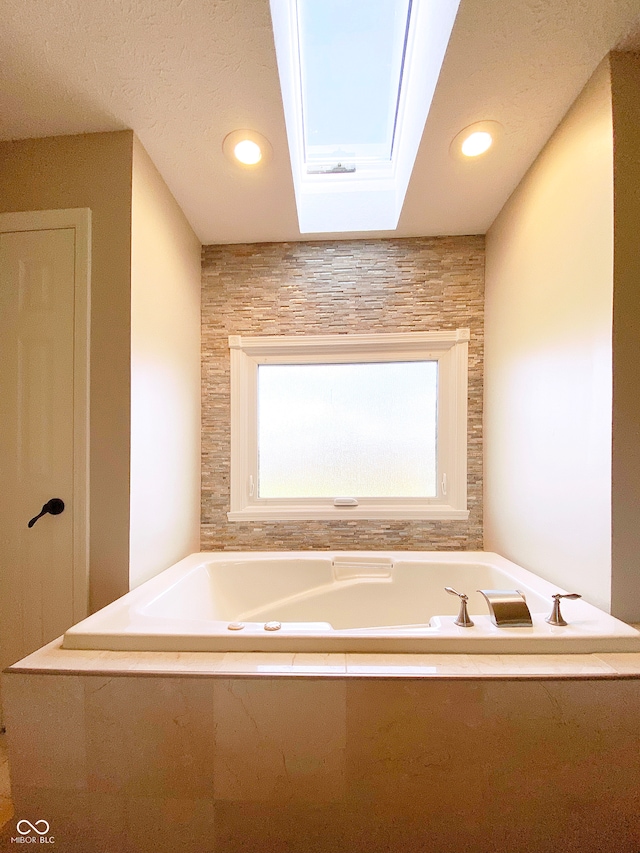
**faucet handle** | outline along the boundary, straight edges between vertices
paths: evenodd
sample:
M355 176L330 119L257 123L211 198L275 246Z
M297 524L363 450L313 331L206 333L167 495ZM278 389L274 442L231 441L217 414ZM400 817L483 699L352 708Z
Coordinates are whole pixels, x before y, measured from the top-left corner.
M462 593L457 592L454 588L448 586L444 588L447 593L457 596L462 599L468 600L468 596Z
M553 607L552 612L548 618L545 621L550 624L556 626L565 626L568 624L564 619L560 611L560 601L564 598L572 600L580 599L582 596L576 593L564 594L558 594L553 594Z
M459 597L460 601L460 608L458 616L454 623L456 625L462 627L472 627L474 624L470 618L468 613L467 606L468 596L465 594L457 592L453 587L444 587L445 591L450 594Z

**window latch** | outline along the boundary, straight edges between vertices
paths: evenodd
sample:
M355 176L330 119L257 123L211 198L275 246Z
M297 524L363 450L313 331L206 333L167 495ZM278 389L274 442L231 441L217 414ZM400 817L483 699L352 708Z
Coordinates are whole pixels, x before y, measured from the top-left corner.
M447 477L446 473L443 473L441 482L441 486L442 494L445 495L447 494Z
M249 496L253 498L254 492L254 479L252 475L250 475L249 478Z
M333 500L334 506L339 507L358 506L358 501L356 498L348 497L338 497Z

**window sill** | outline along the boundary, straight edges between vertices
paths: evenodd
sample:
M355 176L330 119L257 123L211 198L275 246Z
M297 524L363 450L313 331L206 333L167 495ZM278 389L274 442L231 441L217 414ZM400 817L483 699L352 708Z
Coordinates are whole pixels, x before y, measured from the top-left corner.
M418 507L414 506L394 507L385 506L371 507L364 506L350 507L346 506L340 507L324 505L320 506L292 507L265 507L253 506L227 512L228 520L234 522L259 521L325 520L340 521L357 519L362 520L468 520L470 510L456 509L448 505Z

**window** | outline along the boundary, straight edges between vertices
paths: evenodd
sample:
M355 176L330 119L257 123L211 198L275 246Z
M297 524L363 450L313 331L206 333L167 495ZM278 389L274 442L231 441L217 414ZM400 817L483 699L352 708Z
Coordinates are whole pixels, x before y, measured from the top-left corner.
M353 170L368 163L391 162L398 111L411 8L410 0L325 0L297 0L297 12L301 105L303 124L304 157L308 173L313 173L315 164L329 170L340 164L352 164Z
M398 221L460 0L270 0L270 6L300 231L306 233L395 230Z
M467 329L440 332L289 337L230 337L231 365L231 520L380 518L399 519L467 519L466 499Z

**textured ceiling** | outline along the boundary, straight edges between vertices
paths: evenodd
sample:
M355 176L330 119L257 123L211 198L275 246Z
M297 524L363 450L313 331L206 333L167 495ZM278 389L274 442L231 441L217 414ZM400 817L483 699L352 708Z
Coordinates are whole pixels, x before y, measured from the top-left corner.
M271 27L268 0L29 0L0 0L0 138L9 139L133 128L149 152L203 243L300 240ZM601 59L613 48L637 49L640 26L640 0L462 0L398 227L396 236L484 233ZM263 170L247 173L227 162L222 153L222 141L227 132L244 126L258 130L271 141L275 155ZM500 121L506 129L498 149L475 162L463 163L449 156L450 141L467 124L485 118Z

